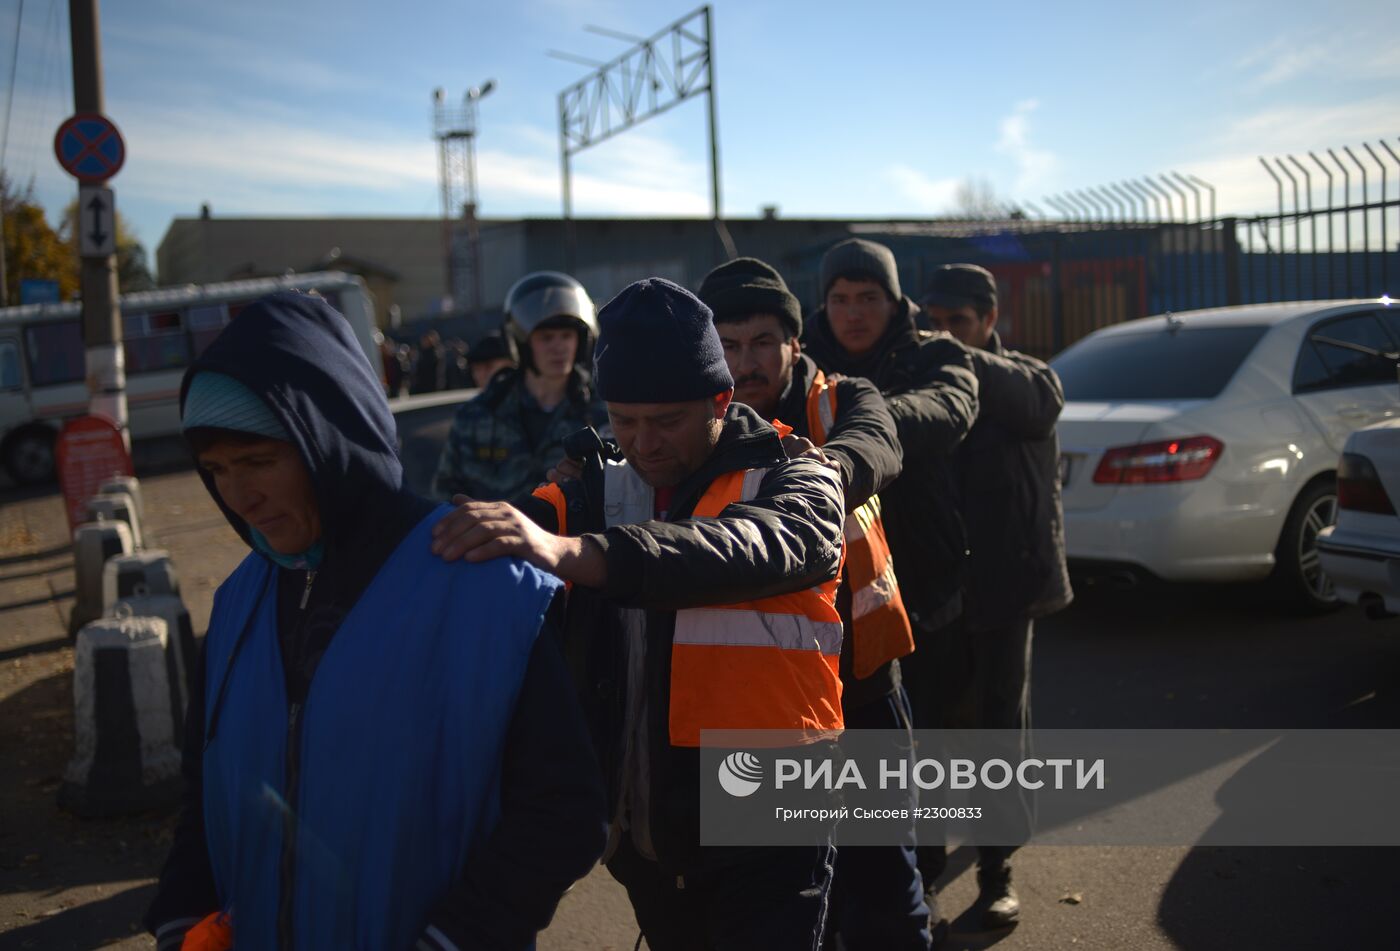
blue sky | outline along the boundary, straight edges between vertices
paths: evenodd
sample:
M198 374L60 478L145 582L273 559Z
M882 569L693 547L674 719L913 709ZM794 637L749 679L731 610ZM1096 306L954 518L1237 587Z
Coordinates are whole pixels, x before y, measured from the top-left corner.
M1219 186L1222 212L1270 207L1275 191L1255 158L1400 135L1400 62L1388 45L1394 6L1376 0L1158 3L770 2L715 0L717 90L725 215L750 216L772 203L786 216L921 216L949 211L957 183L976 176L1005 198L1026 198L1171 169L1194 173ZM129 158L114 182L118 203L153 254L172 217L194 215L205 200L217 215L434 215L438 210L436 154L430 133L431 91L441 85L452 98L490 77L498 87L481 105L479 155L483 216L560 213L556 94L588 69L544 55L555 48L603 61L624 50L626 43L583 31L587 23L647 36L694 6L625 0L521 0L517 3L127 0L102 4L106 110L125 133ZM577 157L574 206L580 215L708 214L704 99L697 99ZM52 158L53 130L73 111L65 0L25 0L5 166L21 182L31 179L53 219L76 187ZM0 0L0 82L8 84L18 0Z

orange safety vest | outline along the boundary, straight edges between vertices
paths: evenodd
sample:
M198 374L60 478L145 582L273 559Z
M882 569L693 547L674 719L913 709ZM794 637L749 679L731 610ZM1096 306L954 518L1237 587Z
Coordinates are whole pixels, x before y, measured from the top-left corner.
M913 652L914 644L911 624L904 606L894 571L892 559L882 522L880 500L876 494L847 517L844 527L846 547L845 577L852 589L853 647L853 673L858 680L868 677L886 663ZM807 407L808 427L813 443L822 446L835 422L837 411L837 392L819 369L808 392Z
M843 729L839 663L843 627L834 601L839 578L804 590L753 601L676 611L671 661L669 731L671 746L699 747L702 730L797 730L814 739ZM608 465L604 499L608 509L638 521L650 518L652 491L628 465ZM766 468L728 472L712 482L695 507L692 517L717 517L728 505L756 497ZM564 494L553 485L539 488L533 494L553 504L562 534L566 532Z

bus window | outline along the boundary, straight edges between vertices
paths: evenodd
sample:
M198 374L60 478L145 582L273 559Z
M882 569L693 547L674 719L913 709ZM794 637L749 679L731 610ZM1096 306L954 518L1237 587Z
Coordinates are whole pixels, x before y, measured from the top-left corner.
M125 322L126 338L124 342L127 374L175 369L185 366L189 361L188 344L184 332L182 315L178 312L171 311L137 315L127 315Z
M31 385L35 387L82 381L85 375L85 358L79 320L70 320L51 323L30 325L26 330L27 347L30 364Z
M13 340L0 340L0 390L11 390L20 389L22 385L19 350L17 343Z
M188 325L193 356L197 358L222 330L226 322L224 304L213 304L191 307L188 312Z

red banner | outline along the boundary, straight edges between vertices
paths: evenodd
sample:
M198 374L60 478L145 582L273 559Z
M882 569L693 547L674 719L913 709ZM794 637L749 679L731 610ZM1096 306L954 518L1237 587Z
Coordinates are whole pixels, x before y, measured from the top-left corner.
M83 507L88 500L97 493L100 486L114 476L133 476L134 472L130 456L115 424L101 416L88 415L71 419L64 426L55 445L56 465L71 533L81 521Z

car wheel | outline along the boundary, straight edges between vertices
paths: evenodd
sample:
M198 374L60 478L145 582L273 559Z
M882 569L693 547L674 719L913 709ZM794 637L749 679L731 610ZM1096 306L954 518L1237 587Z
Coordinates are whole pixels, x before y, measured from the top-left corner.
M1273 579L1280 595L1294 608L1307 613L1322 613L1336 609L1341 605L1331 580L1322 569L1316 543L1318 534L1336 521L1337 497L1334 483L1328 480L1313 484L1296 500L1283 529L1276 551L1276 565Z
M48 427L34 426L13 434L6 442L3 463L8 475L19 485L30 485L45 482L55 478L54 447L56 434Z

